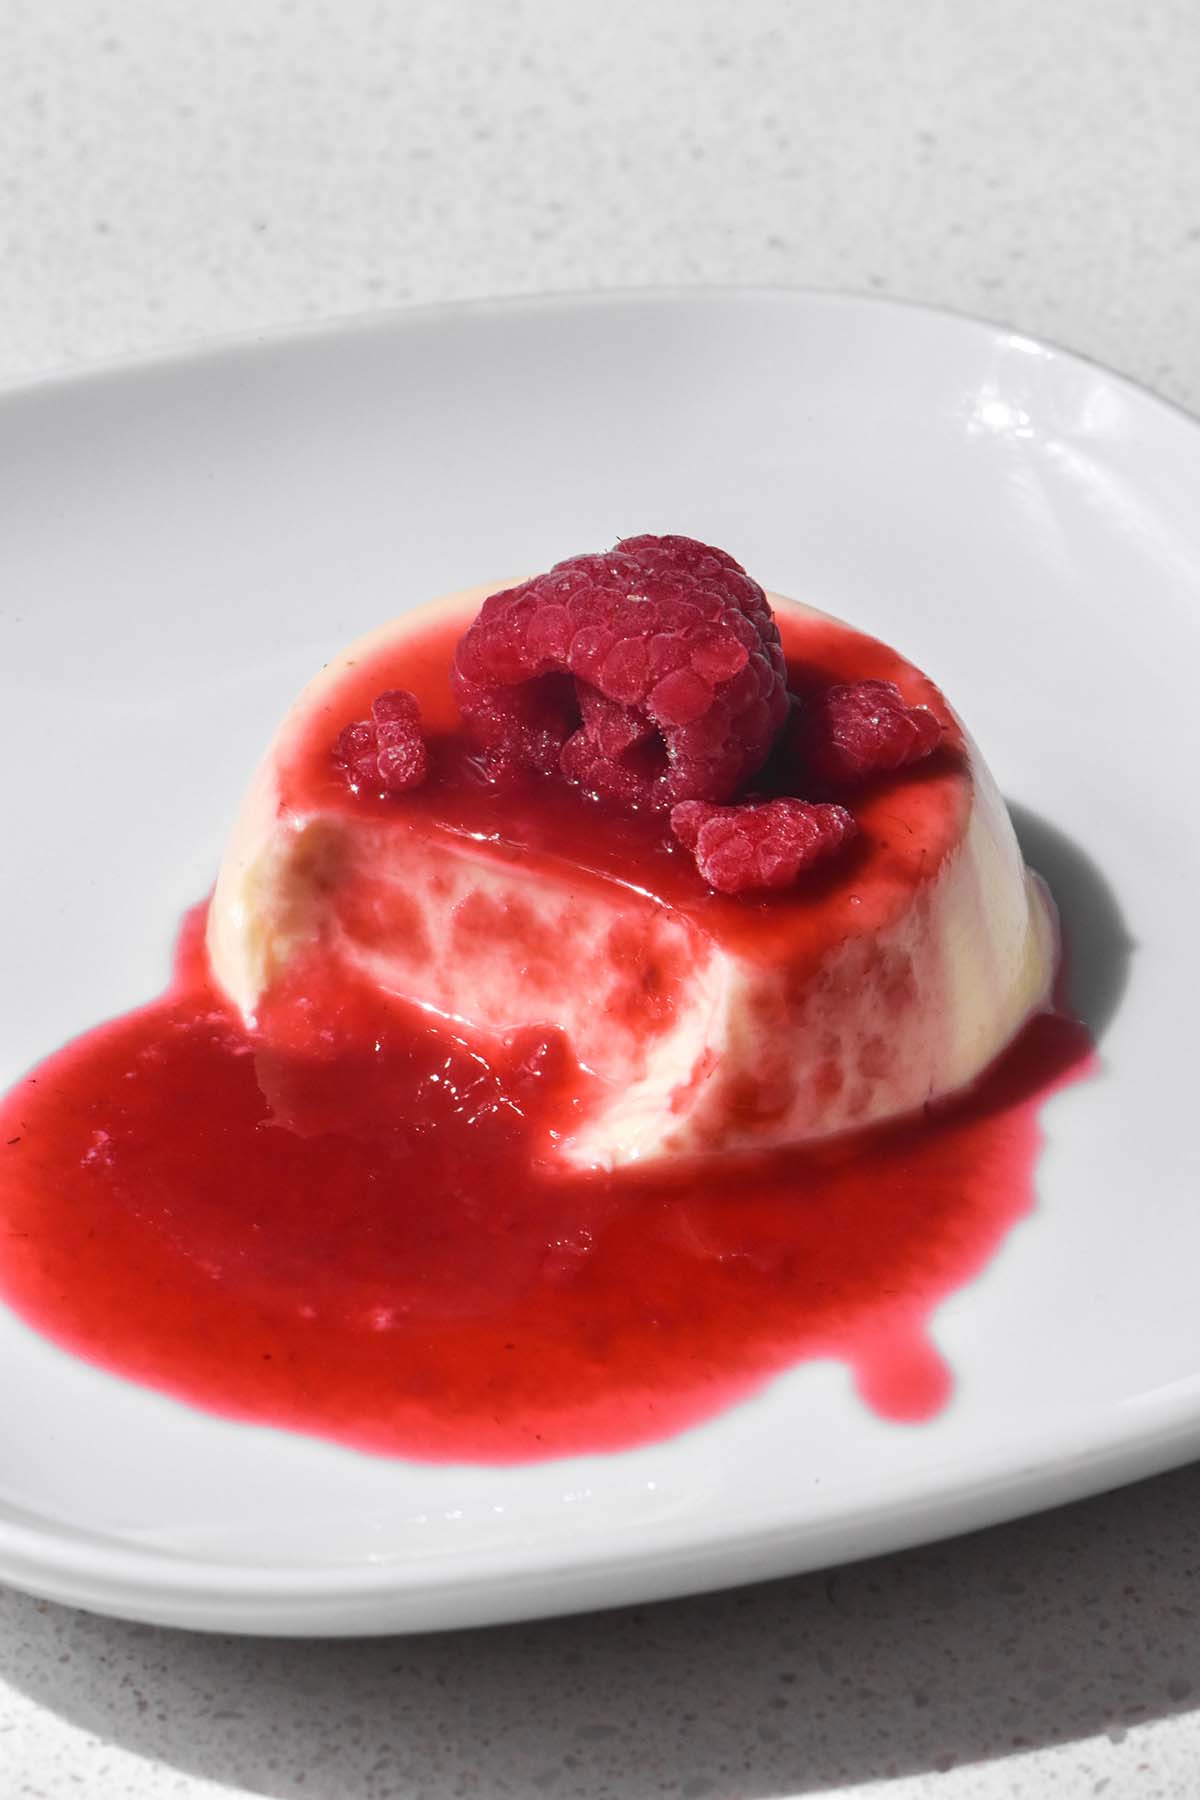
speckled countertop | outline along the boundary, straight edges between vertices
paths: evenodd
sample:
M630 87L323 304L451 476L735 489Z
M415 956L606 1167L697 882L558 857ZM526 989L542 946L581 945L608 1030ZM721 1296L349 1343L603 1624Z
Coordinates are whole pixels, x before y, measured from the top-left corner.
M0 0L0 378L306 318L468 295L673 283L779 283L902 295L996 318L1113 364L1171 399L1200 410L1200 11L1191 0L614 0L205 0ZM1200 1470L1191 1469L1031 1521L841 1571L642 1611L428 1639L326 1644L209 1639L104 1621L0 1591L0 1795L145 1800L224 1794L336 1800L465 1795L760 1797L824 1792L972 1800L1031 1795L1194 1798L1200 1790Z

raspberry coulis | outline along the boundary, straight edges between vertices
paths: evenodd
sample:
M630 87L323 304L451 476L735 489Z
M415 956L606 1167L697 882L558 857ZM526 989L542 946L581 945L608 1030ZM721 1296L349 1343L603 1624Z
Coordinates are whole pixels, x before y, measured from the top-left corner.
M851 680L892 682L910 703L931 708L945 727L941 746L923 762L874 779L851 794L857 832L846 849L803 874L790 890L765 896L714 893L661 814L586 799L568 781L516 774L499 783L488 779L461 722L447 676L468 615L454 609L397 648L387 640L344 665L333 691L307 706L300 729L286 737L277 774L282 806L297 815L341 813L390 830L403 818L421 830L496 844L497 856L546 859L569 866L574 882L648 891L744 953L772 962L811 965L848 936L878 933L960 843L973 795L962 730L937 687L890 647L830 617L777 610L790 692L804 699ZM429 748L431 777L399 801L367 791L351 792L329 749L350 721L369 714L377 694L401 686L416 699ZM794 794L804 779L785 739L753 784L761 798ZM368 913L369 870L351 903Z
M547 1157L554 1135L588 1100L588 1086L555 1033L523 1034L500 1055L435 1027L426 1014L352 984L316 959L292 971L251 1036L208 983L201 907L184 924L172 987L160 1000L78 1038L21 1080L0 1105L0 1294L38 1330L92 1363L231 1418L317 1434L363 1450L432 1460L519 1461L656 1441L749 1397L797 1362L828 1357L849 1365L863 1400L893 1421L926 1420L947 1403L953 1380L928 1333L938 1303L981 1272L1014 1223L1033 1210L1042 1103L1091 1062L1087 1032L1059 1012L1037 1016L974 1088L922 1116L821 1144L607 1175L567 1175ZM521 789L506 825L527 854L580 852L595 878L619 878L716 916L769 954L798 933L814 944L841 928L848 885L864 898L929 876L888 849L881 822L898 814L948 843L963 804L957 735L925 767L894 777L860 806L864 837L848 870L823 869L806 897L768 896L750 905L706 894L688 858L661 847L662 826L587 804L557 783ZM318 719L285 774L291 800L356 805L328 761L328 743L387 687L415 690L430 724L434 778L400 804L441 809L449 828L477 830L498 804L452 736L453 709L442 685L453 639L434 633L396 668L363 662L342 685L327 730ZM793 687L843 678L914 679L907 663L832 622L825 640L806 634L807 665L790 669Z

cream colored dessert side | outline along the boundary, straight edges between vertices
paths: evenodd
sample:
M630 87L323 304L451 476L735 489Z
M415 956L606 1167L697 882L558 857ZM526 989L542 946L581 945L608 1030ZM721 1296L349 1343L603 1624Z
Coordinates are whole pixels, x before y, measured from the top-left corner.
M209 914L208 945L214 976L248 1021L295 954L313 947L392 993L494 1034L532 1025L559 1026L605 1096L561 1153L576 1166L615 1167L668 1154L762 1148L814 1139L908 1113L971 1082L1048 998L1056 963L1055 915L1040 882L1026 871L1003 802L974 747L969 825L954 852L879 931L846 937L797 983L796 970L743 955L686 914L617 883L579 882L569 864L523 863L492 844L430 835L397 809L394 824L337 813L298 816L283 807L277 772L291 742L353 664L444 617L461 614L465 628L491 587L444 599L388 625L337 657L300 695L253 779L225 855ZM330 897L367 873L381 917L393 910L397 929L371 934L370 948L342 928ZM521 919L517 953L503 923ZM771 596L776 611L797 605Z
M627 1087L580 1132L569 1151L582 1165L616 1163L659 1154L757 1148L809 1141L910 1113L971 1083L1050 997L1057 963L1057 917L1043 883L1025 868L1002 801L984 765L975 760L976 800L965 842L904 915L879 933L850 940L826 958L799 996L788 968L774 969L715 949L690 1016L653 1052L642 1080ZM694 1070L710 1071L678 1105Z

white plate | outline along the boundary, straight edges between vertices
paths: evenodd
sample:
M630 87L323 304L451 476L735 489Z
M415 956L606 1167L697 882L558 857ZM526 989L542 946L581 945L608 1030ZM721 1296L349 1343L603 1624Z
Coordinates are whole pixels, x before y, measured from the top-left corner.
M886 635L940 680L971 723L1008 795L1037 812L1026 832L1067 913L1079 1000L1102 1030L1103 1075L1065 1091L1047 1108L1039 1206L978 1280L939 1311L934 1331L958 1378L953 1404L922 1428L885 1424L864 1409L841 1365L805 1365L709 1425L639 1452L512 1468L410 1465L208 1416L71 1359L8 1314L0 1315L0 1577L44 1595L145 1620L234 1630L347 1633L452 1626L656 1597L799 1569L997 1520L1181 1462L1200 1450L1200 1212L1195 1119L1200 618L1200 430L1117 377L1000 329L876 302L766 292L503 303L417 313L47 383L0 398L0 671L6 871L0 894L0 1076L6 1082L69 1036L160 988L178 914L207 888L245 776L290 694L335 646L408 603L645 529L684 531L730 546L760 578Z

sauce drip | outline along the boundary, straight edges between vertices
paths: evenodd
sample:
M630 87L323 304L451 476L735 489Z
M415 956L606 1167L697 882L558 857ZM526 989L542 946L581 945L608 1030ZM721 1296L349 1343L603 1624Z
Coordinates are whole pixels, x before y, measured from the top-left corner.
M0 1295L35 1327L74 1353L119 1374L232 1418L322 1435L365 1451L427 1459L507 1463L645 1444L712 1416L806 1358L846 1361L867 1404L898 1422L927 1419L947 1401L952 1379L926 1333L935 1306L983 1268L1013 1224L1032 1209L1041 1101L1089 1061L1085 1030L1057 1013L1038 1016L975 1089L926 1116L813 1148L621 1176L565 1176L540 1161L552 1125L578 1098L579 1077L555 1038L521 1040L501 1064L431 1027L422 1013L364 992L337 997L342 1041L327 1055L249 1037L205 982L199 908L184 927L174 984L161 1000L88 1033L47 1060L0 1102Z

